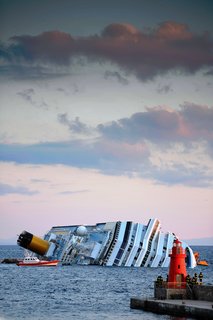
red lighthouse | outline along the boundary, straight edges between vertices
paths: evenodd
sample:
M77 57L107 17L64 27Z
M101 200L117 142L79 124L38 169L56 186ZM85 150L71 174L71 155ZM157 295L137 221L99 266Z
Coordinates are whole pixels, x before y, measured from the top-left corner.
M168 279L169 288L170 287L174 285L174 287L182 287L186 285L184 284L183 286L183 282L186 282L187 271L186 270L186 265L185 261L186 255L185 251L182 247L182 243L177 239L176 239L173 244L172 253L169 255L171 259L170 262L169 274Z

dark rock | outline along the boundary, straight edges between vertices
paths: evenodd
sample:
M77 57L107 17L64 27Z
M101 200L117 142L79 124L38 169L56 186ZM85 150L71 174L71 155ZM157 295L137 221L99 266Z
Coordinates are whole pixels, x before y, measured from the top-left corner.
M10 264L15 264L19 262L19 259L13 258L6 258L2 260L1 263Z

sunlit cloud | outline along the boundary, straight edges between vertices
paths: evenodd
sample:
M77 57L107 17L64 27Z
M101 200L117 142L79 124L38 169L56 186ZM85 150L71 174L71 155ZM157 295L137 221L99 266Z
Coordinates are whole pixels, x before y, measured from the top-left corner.
M213 45L212 38L207 33L201 34L192 33L186 24L182 24L171 21L167 21L162 23L155 28L148 31L140 30L129 24L122 24L116 23L106 26L102 32L98 35L83 37L74 37L67 33L59 31L52 31L44 32L36 36L25 35L21 36L14 36L10 39L11 43L9 46L1 45L0 56L3 62L2 67L5 72L11 72L12 66L16 72L18 67L29 65L34 69L44 67L48 73L48 65L65 67L69 65L79 57L78 63L81 63L82 57L86 57L90 61L95 61L103 64L107 61L115 64L127 72L135 75L141 80L146 80L169 71L176 71L188 73L194 73L204 68L210 68L205 71L206 74L210 75L212 71L213 60L212 51ZM124 83L124 81L117 73L116 77Z
M142 141L146 139L156 143L159 143L163 145L166 143L172 143L177 141L186 142L190 142L200 140L212 141L213 137L213 130L212 126L213 120L213 108L206 106L201 106L190 103L186 103L181 106L180 110L167 109L163 107L149 108L144 112L135 113L129 118L125 118L105 124L100 124L98 127L99 131L106 137L115 140L127 141L131 143Z

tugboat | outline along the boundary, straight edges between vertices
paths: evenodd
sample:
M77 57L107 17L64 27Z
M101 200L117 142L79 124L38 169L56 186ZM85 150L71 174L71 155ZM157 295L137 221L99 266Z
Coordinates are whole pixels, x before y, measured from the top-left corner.
M45 261L47 260L41 260L36 257L31 256L27 256L29 257L25 257L21 262L20 260L17 264L17 266L34 266L39 267L43 266L48 267L53 266L57 266L59 262L59 260Z

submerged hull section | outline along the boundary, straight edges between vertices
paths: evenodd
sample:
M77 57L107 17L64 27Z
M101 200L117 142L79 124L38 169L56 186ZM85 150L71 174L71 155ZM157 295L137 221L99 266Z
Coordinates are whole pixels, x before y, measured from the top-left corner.
M119 221L117 222L100 223L95 225L81 226L58 226L54 227L45 235L44 239L48 242L54 241L55 246L51 253L51 258L59 260L65 265L75 264L86 265L118 266L129 267L168 267L170 262L169 254L176 237L174 233L162 233L159 220L155 219L150 219L147 225L136 223L130 221L124 222ZM192 268L196 266L196 261L192 250L185 242L183 246L186 250L187 254L186 265Z

